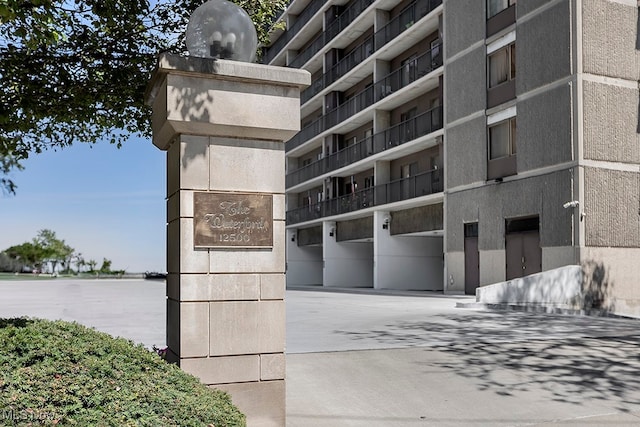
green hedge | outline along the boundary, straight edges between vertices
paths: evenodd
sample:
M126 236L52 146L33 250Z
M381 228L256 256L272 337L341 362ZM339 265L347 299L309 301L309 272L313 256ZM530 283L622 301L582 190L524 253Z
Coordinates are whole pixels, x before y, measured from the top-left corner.
M115 426L246 426L245 418L232 403L227 393L209 389L193 377L144 348L129 341L90 329L76 323L21 318L17 319L0 319L0 425Z

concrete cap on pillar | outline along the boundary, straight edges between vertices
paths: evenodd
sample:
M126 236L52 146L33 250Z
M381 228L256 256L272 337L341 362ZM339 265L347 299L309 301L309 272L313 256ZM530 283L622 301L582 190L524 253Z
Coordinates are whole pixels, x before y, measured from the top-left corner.
M165 151L177 134L205 135L286 142L300 130L300 108L299 95L301 90L311 83L310 72L303 70L211 58L187 57L163 52L159 58L157 67L147 88L144 101L154 109L152 121L153 144Z

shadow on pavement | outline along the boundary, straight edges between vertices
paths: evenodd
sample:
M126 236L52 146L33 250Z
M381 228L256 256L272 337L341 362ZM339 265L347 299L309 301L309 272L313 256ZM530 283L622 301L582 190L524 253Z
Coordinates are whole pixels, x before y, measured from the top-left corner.
M585 317L534 315L527 313L484 313L480 315L444 315L433 321L417 322L398 322L387 325L384 329L364 332L335 331L355 339L373 339L391 346L401 343L409 347L427 347L424 358L416 363L424 369L440 368L471 380L479 390L490 391L502 396L512 396L521 392L533 391L540 392L553 401L583 405L588 401L600 401L622 412L637 411L640 404L640 322L634 320L600 319Z

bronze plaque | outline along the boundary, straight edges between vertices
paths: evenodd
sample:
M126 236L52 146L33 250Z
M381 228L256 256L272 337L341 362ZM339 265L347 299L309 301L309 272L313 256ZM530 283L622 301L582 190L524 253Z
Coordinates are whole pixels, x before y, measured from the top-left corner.
M273 244L273 196L265 194L233 193L201 192L194 192L194 247L199 248L271 248Z

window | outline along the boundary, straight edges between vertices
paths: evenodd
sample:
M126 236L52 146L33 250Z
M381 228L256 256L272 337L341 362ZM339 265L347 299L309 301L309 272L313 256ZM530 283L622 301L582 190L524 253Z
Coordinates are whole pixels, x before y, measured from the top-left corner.
M515 42L509 45L504 47L489 55L489 88L492 88L508 81L515 79L516 73Z
M514 117L499 123L493 126L489 127L489 159L492 160L515 155L516 153L516 118Z
M503 10L515 4L516 4L516 0L487 0L487 18L490 18L497 14Z

